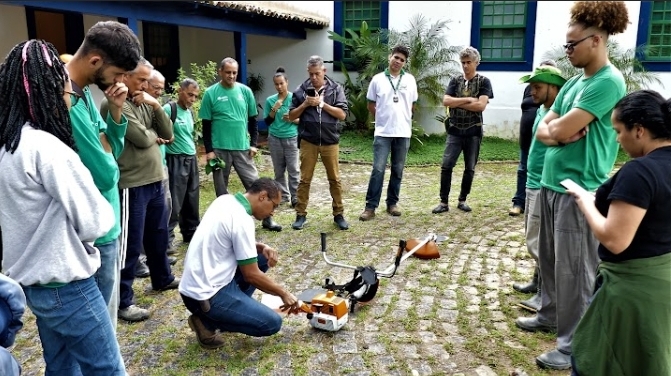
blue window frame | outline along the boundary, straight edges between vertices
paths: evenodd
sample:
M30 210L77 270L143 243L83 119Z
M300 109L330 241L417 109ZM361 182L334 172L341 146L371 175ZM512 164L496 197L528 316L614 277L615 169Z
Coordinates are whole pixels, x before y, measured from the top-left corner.
M370 29L376 30L383 29L388 29L389 1L334 1L334 32L340 35L344 35L344 30L349 28L355 30L359 30L362 21L366 21ZM340 64L337 62L344 62L348 69L352 66L351 52L339 42L333 42L333 51L334 70L340 70Z
M645 68L650 71L654 71L671 72L671 1L640 1L640 13L637 34L637 46L645 45L651 48L645 53L639 52L637 57L642 61Z
M481 55L481 62L478 69L484 71L529 71L533 69L533 61L535 37L537 2L533 1L474 1L472 11L471 46L477 48Z

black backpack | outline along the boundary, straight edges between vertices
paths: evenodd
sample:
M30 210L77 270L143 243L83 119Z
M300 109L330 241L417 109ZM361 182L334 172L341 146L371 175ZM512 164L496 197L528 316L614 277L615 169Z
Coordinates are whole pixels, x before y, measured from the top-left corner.
M169 103L171 111L170 119L174 127L175 120L176 122L177 112L177 104L175 101L171 100ZM188 110L191 114L194 121L195 123L195 118L193 113L191 109L189 108Z

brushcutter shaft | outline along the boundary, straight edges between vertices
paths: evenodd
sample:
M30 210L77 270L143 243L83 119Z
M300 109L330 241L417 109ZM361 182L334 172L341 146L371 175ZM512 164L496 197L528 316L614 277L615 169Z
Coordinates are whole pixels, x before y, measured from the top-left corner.
M405 260L414 254L418 250L425 245L430 241L435 241L437 237L435 234L430 234L426 237L412 249L406 253L401 257L399 265ZM392 264L383 271L377 273L378 276L384 277L388 277L393 275L398 265Z
M324 261L329 265L344 268L353 270L357 270L357 267L340 263L334 262L328 259L327 255L326 254L326 233L321 233L321 250Z

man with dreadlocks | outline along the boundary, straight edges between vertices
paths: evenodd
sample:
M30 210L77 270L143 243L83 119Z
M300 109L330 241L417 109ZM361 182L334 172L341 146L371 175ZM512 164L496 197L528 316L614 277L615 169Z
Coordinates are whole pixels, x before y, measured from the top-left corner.
M557 348L537 357L536 362L541 367L560 370L570 368L573 334L592 296L599 257L597 251L598 243L575 200L560 183L565 179L571 179L585 190L593 192L608 179L618 153L618 146L611 120L611 113L615 105L627 92L623 74L609 62L607 43L609 36L625 31L628 24L628 11L623 1L588 1L575 3L571 10L571 18L564 47L571 65L584 70L563 86L550 110L539 124L536 135L537 139L548 146L543 167L538 201L540 206L539 261L541 281L541 308L533 318L517 318L516 325L525 330L536 331L557 330Z
M115 224L108 233L96 240L95 245L101 252L101 267L96 274L97 281L106 302L113 325L116 329L118 302L118 290L120 267L119 255L120 217L120 204L118 186L120 173L116 161L123 149L125 135L128 122L122 112L121 108L127 96L128 89L122 81L123 74L136 68L140 55L140 45L138 39L126 25L111 20L97 23L89 29L82 44L74 56L68 59L61 56L61 60L67 60L67 67L75 93L70 114L73 135L81 160L91 173L97 188L113 207L115 212ZM103 120L95 105L89 87L93 83L103 92L110 103L110 112Z
M0 181L0 225L3 229L4 265L5 274L20 284L26 296L28 306L35 316L46 365L45 375L125 375L125 368L104 299L94 277L101 264L101 254L91 245L99 238L108 233L116 221L112 207L95 185L93 178L76 153L69 111L71 104L72 87L66 70L54 46L42 40L31 40L19 44L10 51L0 69L0 167L2 177Z

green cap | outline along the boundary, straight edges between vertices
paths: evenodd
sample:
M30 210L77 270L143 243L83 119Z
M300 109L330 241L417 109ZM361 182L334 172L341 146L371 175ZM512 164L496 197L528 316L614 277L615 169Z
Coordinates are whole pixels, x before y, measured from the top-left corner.
M561 70L555 67L551 66L542 66L535 69L533 73L528 75L523 76L520 80L521 83L537 83L535 82L545 83L558 86L559 87L563 86L567 81L561 74Z

